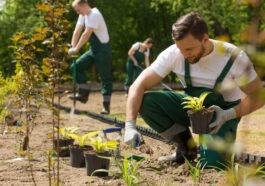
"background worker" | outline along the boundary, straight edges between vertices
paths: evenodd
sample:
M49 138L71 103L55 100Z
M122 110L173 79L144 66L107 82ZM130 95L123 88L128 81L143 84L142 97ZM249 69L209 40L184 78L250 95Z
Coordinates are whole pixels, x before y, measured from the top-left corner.
M109 36L107 27L104 19L100 11L96 8L92 8L90 4L90 0L74 0L72 5L75 10L79 15L79 17L73 34L71 43L72 47L71 47L68 52L71 56L75 54L87 43L88 39L90 44L90 49L78 58L76 62L76 79L78 86L78 92L76 96L69 97L72 99L76 98L75 99L85 104L88 100L89 90L87 83L86 70L94 63L99 74L102 84L101 93L103 96L103 108L101 112L103 114L110 114L110 104L112 92L112 85L111 64L112 60L111 49L109 42ZM71 70L74 69L72 64Z
M216 113L215 120L210 124L211 132L211 136L214 141L221 139L228 143L235 142L237 127L241 117L250 113L263 106L265 102L259 95L263 90L261 81L254 69L253 65L247 55L237 47L229 43L215 40L209 38L207 24L199 14L192 12L178 19L172 26L172 37L175 43L163 51L152 64L152 65L143 71L130 88L126 108L126 118L124 142L130 145L135 146L137 142L142 140L142 136L136 129L136 119L138 111L147 124L165 138L173 142L178 146L174 154L168 156L160 157L160 160L170 161L174 161L178 163L184 163L184 157L191 161L197 157L197 149L189 128L190 124L187 114L187 109L182 108L183 98L187 96L194 96L198 97L202 92L212 92L206 98L204 104L207 107L212 106ZM177 74L185 89L185 94L171 91L151 91L145 92L163 80L162 79L172 71ZM227 162L226 152L219 152L209 146L205 148L201 145L200 152L202 160L202 165L221 167Z
M128 59L126 64L126 68L127 76L124 85L124 87L126 94L127 95L129 88L133 82L139 75L143 69L143 64L144 62L146 68L147 67L150 65L149 57L150 55L150 48L152 47L153 43L153 42L151 38L147 38L144 42L137 42L133 44L128 53Z

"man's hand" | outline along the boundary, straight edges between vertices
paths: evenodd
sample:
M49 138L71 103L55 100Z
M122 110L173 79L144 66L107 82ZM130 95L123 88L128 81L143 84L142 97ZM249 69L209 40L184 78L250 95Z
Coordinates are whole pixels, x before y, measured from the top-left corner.
M70 55L74 55L78 53L78 50L75 48L70 48L68 51L69 56Z
M134 147L138 146L143 139L142 135L136 130L136 125L135 120L130 120L125 123L125 127L124 142L128 145L132 145L130 146Z
M137 60L136 60L132 62L134 63L132 64L136 67L139 67L139 64Z
M216 134L220 129L225 122L236 118L236 112L234 108L231 108L227 110L224 110L218 106L214 105L209 108L210 109L211 109L215 110L216 114L216 120L209 125L209 126L211 130L210 134Z

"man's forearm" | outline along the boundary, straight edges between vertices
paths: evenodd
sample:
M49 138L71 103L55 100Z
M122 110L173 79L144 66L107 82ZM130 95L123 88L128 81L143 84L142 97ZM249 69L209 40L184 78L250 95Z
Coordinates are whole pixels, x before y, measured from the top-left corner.
M79 41L75 47L77 50L80 50L83 46L88 40L90 36L90 34L83 33L80 38Z
M142 104L143 95L144 93L144 89L137 86L137 85L133 85L130 87L129 94L126 106L126 121L132 120L136 120L138 112L139 112L141 104Z
M72 47L76 47L77 44L81 33L78 29L77 31L74 31L73 36L71 41L71 45Z
M258 93L255 94L251 95L250 95L245 98L239 105L235 107L237 117L241 117L250 113L260 108L265 105L265 100L260 99Z

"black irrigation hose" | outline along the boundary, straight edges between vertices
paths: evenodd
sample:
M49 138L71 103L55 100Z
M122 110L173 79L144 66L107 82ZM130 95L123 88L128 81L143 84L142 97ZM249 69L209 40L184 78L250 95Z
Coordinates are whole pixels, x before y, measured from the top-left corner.
M106 115L98 114L94 112L75 109L74 114L81 115L86 115L94 119L96 119L105 123L107 123L115 126L118 127L124 128L125 126L125 122L114 118L107 117ZM260 164L261 163L265 163L265 158L264 156L254 155L247 153L242 153L241 155L236 157L236 160L245 163L256 163ZM144 135L163 142L168 144L172 144L173 143L169 141L160 136L159 134L152 129L139 126L136 126L137 130L142 134ZM60 109L66 111L64 112L70 113L72 108L64 106L58 104L54 104L54 106Z

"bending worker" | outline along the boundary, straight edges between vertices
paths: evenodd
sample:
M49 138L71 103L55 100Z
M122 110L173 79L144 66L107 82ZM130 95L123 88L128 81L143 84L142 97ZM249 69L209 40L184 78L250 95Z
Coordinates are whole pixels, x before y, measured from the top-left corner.
M178 163L184 163L184 156L189 160L194 160L197 156L197 150L191 133L189 129L190 123L187 114L187 109L183 109L183 97L188 96L198 97L201 93L207 91L213 92L207 96L203 105L214 108L216 115L215 120L210 124L212 140L219 139L228 140L228 135L230 141L234 141L236 137L237 126L241 117L250 113L256 110L264 105L264 101L258 96L262 89L262 84L260 79L254 69L253 65L247 55L237 47L229 43L215 40L209 38L207 24L199 14L192 12L181 17L172 25L172 36L175 43L162 52L157 58L152 65L143 71L130 88L126 108L126 122L124 139L125 143L135 146L137 141L142 141L142 136L136 129L136 119L138 111L149 126L165 138L176 143L177 148L174 154L160 158L160 160L174 161ZM169 91L151 91L145 92L162 81L162 79L172 71L176 74L185 88L185 94ZM225 154L210 148L201 148L200 154L203 161L208 165L218 166L225 162Z
M143 43L141 42L137 42L133 44L128 53L128 59L126 65L127 76L125 82L124 86L126 94L127 96L129 88L133 82L139 75L142 71L143 67L142 66L143 62L147 68L150 64L149 60L150 52L150 48L152 47L153 43L152 39L151 38L147 38Z

